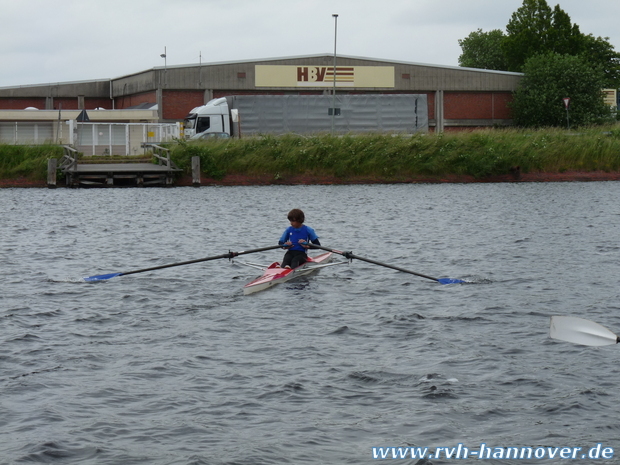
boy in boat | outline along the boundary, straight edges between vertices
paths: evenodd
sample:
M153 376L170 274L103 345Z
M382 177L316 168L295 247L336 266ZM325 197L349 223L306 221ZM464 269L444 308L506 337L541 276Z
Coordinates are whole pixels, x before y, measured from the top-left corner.
M283 233L278 243L288 249L283 259L281 266L283 268L296 268L307 261L307 250L309 247L306 243L311 242L316 245L320 245L319 238L313 228L303 224L305 220L305 216L303 211L299 209L293 209L287 215L290 225Z

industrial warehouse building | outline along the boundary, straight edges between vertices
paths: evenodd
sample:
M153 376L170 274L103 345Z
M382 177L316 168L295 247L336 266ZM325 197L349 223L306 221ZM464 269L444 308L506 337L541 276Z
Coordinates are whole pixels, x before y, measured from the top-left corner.
M36 132L55 137L60 131L59 120L75 119L81 110L86 110L91 122L179 124L192 108L202 105L214 98L235 95L331 95L334 89L333 69L334 55L319 55L217 63L159 67L111 79L21 86L0 88L0 142L12 134L16 138L19 130L9 125L22 121L22 132L32 135L32 128L24 127L26 123L37 126ZM359 57L337 56L335 95L384 94L411 94L426 95L429 131L463 130L469 128L511 125L509 103L523 74L498 71L391 61ZM94 136L101 134L93 129Z

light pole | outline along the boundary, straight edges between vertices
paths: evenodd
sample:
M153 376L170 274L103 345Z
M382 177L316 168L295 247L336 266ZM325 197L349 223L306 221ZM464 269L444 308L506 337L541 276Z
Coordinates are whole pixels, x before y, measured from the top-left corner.
M336 59L337 53L336 55L337 33L337 24L338 14L331 14L334 19L335 28L334 31L334 52L333 75L333 80L332 103L332 118L331 131L332 135L334 134L335 118L336 109L335 106L336 84Z
M163 58L164 58L165 62L164 81L164 87L166 86L167 78L167 58L166 47L165 45L164 52L164 53L159 56Z

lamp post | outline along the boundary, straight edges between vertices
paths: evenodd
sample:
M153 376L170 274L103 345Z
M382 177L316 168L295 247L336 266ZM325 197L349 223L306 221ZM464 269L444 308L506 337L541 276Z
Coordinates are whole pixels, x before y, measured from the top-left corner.
M167 80L167 58L166 47L165 45L164 52L164 53L159 56L163 58L164 58L165 62L164 81L164 87L166 86Z
M335 118L336 109L335 106L336 84L336 59L337 53L336 55L337 33L337 24L338 14L331 14L334 19L335 28L334 31L334 52L333 75L333 80L332 103L332 118L331 131L332 135L334 134Z

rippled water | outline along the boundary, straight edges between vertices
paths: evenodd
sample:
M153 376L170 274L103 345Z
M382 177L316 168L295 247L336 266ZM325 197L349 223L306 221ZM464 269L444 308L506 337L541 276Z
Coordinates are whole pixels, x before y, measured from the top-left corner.
M549 315L579 315L619 332L620 183L233 187L86 190L0 189L0 403L0 463L117 464L371 464L373 446L467 446L592 447L598 443L616 449L615 459L595 463L616 463L620 450L620 347L585 347L548 339ZM433 281L359 261L323 269L319 274L245 297L241 287L260 272L237 263L219 260L121 277L98 283L80 282L83 276L140 269L274 244L287 224L286 213L292 207L301 207L325 245L436 277L462 278L473 284L441 286ZM243 260L268 264L282 257L281 250L245 256ZM555 460L519 461L523 463L559 463ZM486 463L516 463L490 459Z

